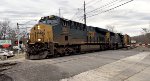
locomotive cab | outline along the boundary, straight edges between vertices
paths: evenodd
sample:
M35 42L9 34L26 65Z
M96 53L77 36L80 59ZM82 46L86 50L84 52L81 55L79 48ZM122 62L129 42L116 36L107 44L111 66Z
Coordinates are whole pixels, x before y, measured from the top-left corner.
M49 42L53 42L53 35L52 26L43 24L38 24L34 26L31 30L30 36L29 39L31 44L37 43L38 42L45 43Z
M53 33L52 26L50 25L42 24L38 24L36 25L32 28L30 32L31 32L29 36L29 41L27 47L28 45L27 50L26 58L29 59L41 59L46 58L47 55L53 52L51 51L53 50L48 48L50 47L52 48L52 46L50 46L52 42L53 42Z
M54 26L57 25L58 25L59 21L59 19L55 16L51 15L53 16L42 17L39 21L39 23L50 25Z

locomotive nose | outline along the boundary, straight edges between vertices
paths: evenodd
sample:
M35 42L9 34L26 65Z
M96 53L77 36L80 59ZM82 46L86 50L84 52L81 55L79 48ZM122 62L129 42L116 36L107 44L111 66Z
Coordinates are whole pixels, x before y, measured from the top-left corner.
M52 26L43 24L38 24L36 25L31 29L30 38L29 38L31 42L32 43L41 42L45 43L48 42L52 42L53 40L53 35Z

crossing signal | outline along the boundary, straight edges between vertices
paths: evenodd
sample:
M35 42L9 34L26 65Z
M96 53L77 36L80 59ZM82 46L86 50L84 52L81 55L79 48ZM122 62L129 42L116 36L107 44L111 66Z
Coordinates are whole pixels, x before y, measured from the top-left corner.
M19 44L22 44L22 41L19 41Z
M16 44L18 44L18 41L13 42Z
M17 41L13 42L16 44L20 43L18 44L22 44L24 42L20 41L19 42Z

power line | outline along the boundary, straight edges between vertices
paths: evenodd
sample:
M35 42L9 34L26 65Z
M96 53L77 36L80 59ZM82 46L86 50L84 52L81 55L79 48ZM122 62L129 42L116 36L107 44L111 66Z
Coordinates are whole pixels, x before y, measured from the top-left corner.
M86 5L86 9L85 7L86 11L90 11L94 10L96 6L102 5L103 1L102 3L102 0L96 0L96 1L90 4L91 5ZM86 12L86 14L87 14L87 13Z
M100 2L102 2L102 0L97 0L99 1L96 1L93 3L89 5L86 4L86 9L87 9L92 6L98 4Z
M124 2L125 0L113 0L109 2L104 5L103 5L100 7L95 9L88 12L84 11L88 9L88 6L89 8L92 4L96 5L94 4L99 4L97 3L103 0L97 0L99 1L95 0L92 0L87 3L85 3L83 4L85 5L80 8L78 8L78 10L72 18L72 19L76 20L74 19L78 19L80 22L82 20L83 22L83 19L85 24L86 22L86 18L92 17L98 15L102 13L108 12L119 7L124 5L128 3L134 1L132 0L126 2ZM84 15L81 16L81 14L83 14L84 12ZM121 3L119 6L119 4L118 3ZM84 7L84 8L83 10L82 7ZM93 13L92 14L92 15L89 14ZM121 2L123 2L125 3L122 3ZM86 8L85 6L86 4ZM115 6L116 5L118 6ZM107 9L108 8L110 9Z
M74 20L78 18L79 20L80 16L78 15L82 14L84 9L82 8L85 6L81 6L83 7L78 8L77 12L75 13L71 19L71 20L75 19ZM92 0L84 4L87 5L88 5L97 0L92 1L94 0ZM85 7L85 9L86 9L86 8Z
M97 0L92 0L86 3L86 5L89 5L90 4L91 6L92 2L96 1ZM103 0L100 0L101 1ZM98 1L99 1L99 0L98 0Z
M90 15L94 13L96 13L102 12L111 8L112 8L117 5L117 4L114 3L108 6L98 10L93 12L93 13L88 13L88 15ZM118 5L119 5L120 4L118 4Z
M96 12L102 11L101 12L107 11L103 9L106 8L112 7L118 3L119 3L124 0L114 0L110 2L109 2L104 5L100 7L90 11L85 14L88 15L89 14L90 16L90 13L94 12L92 13ZM83 22L84 17L83 19L84 16L80 16L79 22L81 19ZM101 0L101 1L102 1L103 0ZM86 6L86 8L87 8L87 7ZM108 9L107 8L107 10L108 10Z
M112 7L115 3L116 4L117 1L122 2L120 1L124 1L122 0L114 0L102 6L91 11L87 12L87 14L90 13L94 12L98 10L106 7L110 5L111 5ZM112 4L113 4L113 5L112 5Z
M90 16L89 16L86 18L92 17L98 15L102 13L108 12L117 8L124 5L133 1L134 0L129 0L131 1L128 1L120 5L114 7L100 12L96 14L94 14Z
M78 8L78 10L73 16L71 19L72 21L72 19L76 19L77 17L77 15L81 14L81 11L84 11Z

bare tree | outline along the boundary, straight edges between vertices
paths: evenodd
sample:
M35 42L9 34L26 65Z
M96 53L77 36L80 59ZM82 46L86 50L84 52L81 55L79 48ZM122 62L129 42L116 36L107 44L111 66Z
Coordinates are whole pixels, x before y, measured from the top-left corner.
M149 34L150 30L148 28L142 28L142 29L146 35L148 32Z
M9 24L11 24L9 20L3 20L5 21L0 21L0 39L7 39L5 38L10 39L14 38L15 32L15 31L12 27L11 29L11 25Z
M111 25L107 25L106 28L107 29L112 32L116 32L115 27L116 26Z
M142 29L144 33L145 41L146 43L150 43L150 29L148 28L142 28Z
M131 38L137 41L139 43L150 43L150 26L149 24L149 28L142 28L142 32L141 30L142 35L136 36Z

